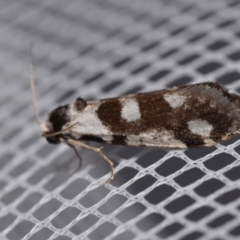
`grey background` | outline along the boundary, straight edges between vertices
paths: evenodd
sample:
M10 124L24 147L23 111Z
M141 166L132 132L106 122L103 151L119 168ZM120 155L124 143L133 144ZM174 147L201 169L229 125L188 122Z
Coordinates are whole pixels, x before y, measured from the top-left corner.
M42 121L46 120L48 112L62 104L70 103L80 96L87 100L105 98L181 85L207 81L217 81L238 94L240 90L240 77L239 68L240 52L239 1L199 1L189 0L167 1L93 0L45 1L29 0L18 1L0 0L0 127L1 131L0 188L0 238L12 240L27 239L56 239L60 240L77 239L139 240L154 239L179 239L184 240L205 239L239 239L240 233L239 217L240 203L240 162L238 137L213 147L194 149L184 151L137 147L107 146L104 151L114 161L116 169L115 179L105 187L101 185L109 175L109 167L99 156L85 150L79 150L84 161L82 170L74 175L70 175L78 163L74 152L64 146L49 145L40 135L31 104L31 94L28 81L29 43L33 42L33 51L36 80L37 102Z

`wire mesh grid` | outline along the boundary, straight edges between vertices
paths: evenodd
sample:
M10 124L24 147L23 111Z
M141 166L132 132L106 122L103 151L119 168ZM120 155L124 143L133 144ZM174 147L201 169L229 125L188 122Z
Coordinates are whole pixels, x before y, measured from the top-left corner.
M239 1L197 1L191 0L166 1L114 0L86 1L82 0L14 1L1 0L0 20L0 66L1 70L0 95L1 156L0 165L0 239L19 240L56 239L60 240L77 239L91 240L104 239L113 240L179 239L184 240L205 239L239 239L240 233L239 217L240 205L240 148L238 138L226 142L210 148L189 149L184 151L137 147L107 146L104 151L114 162L116 169L115 179L105 187L101 185L108 177L109 167L100 157L87 151L79 150L84 160L82 170L73 176L69 175L77 165L77 159L73 152L65 147L51 145L41 138L32 110L28 80L29 48L29 41L34 42L34 60L36 71L36 82L38 106L42 120L56 106L74 101L76 97L80 96L87 100L104 98L205 81L217 81L226 86L236 93L240 92L240 74L238 70L240 57Z

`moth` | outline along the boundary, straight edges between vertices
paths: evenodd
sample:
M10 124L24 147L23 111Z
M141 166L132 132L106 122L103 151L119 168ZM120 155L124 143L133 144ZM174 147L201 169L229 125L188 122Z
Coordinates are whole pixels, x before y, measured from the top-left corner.
M152 92L141 93L113 98L87 102L80 97L76 99L74 103L61 106L50 112L47 120L43 123L40 122L42 134L50 144L65 143L74 149L80 160L79 170L81 163L81 158L74 147L77 146L93 151L101 155L108 163L111 169L111 176L104 184L108 183L114 178L114 167L112 161L103 153L102 148L91 147L87 142L92 141L101 143L102 145L109 144L115 144L133 146L143 146L167 148L180 149L185 149L194 147L211 146L228 139L238 134L240 129L240 96L229 92L226 88L215 82L206 82L197 84L170 88ZM32 89L33 99L35 99L34 92L35 94L33 75L31 75L30 80Z

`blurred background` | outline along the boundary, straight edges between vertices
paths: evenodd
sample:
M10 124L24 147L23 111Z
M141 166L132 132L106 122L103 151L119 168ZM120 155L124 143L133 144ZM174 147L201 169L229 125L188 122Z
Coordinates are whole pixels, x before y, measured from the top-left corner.
M49 112L57 106L72 102L79 96L87 100L94 100L188 84L210 81L216 81L224 85L235 93L240 93L240 74L239 70L240 50L240 1L213 0L209 1L185 0L57 0L26 0L18 1L0 0L0 133L0 238L5 240L68 240L72 239L95 240L103 239L112 240L150 240L159 239L186 240L205 239L213 240L240 239L240 146L239 137L210 148L203 148L187 150L170 150L154 148L114 146L107 146L104 151L114 162L116 169L115 179L105 187L101 185L110 175L109 165L97 155L88 151L79 149L84 162L81 171L71 176L79 161L73 151L65 146L51 145L42 137L33 112L29 82L29 42L33 43L33 52L36 80L37 103L42 121L46 119Z

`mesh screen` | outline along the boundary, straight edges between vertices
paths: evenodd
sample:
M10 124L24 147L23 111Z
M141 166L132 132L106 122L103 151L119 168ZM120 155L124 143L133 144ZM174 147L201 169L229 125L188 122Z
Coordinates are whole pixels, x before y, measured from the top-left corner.
M95 154L84 150L78 150L84 160L82 170L71 177L70 173L78 166L78 161L73 151L62 145L58 146L48 144L41 136L32 111L28 78L29 52L29 42L34 42L34 57L38 106L42 120L45 120L49 111L62 104L70 103L80 96L87 100L105 98L128 94L205 81L217 81L231 89L235 93L240 92L240 75L239 71L240 49L240 32L239 21L240 1L204 1L192 0L164 1L150 0L146 1L114 0L73 0L17 1L1 0L0 19L0 70L1 74L0 89L0 120L1 134L0 185L0 238L11 240L40 240L44 239L59 240L79 239L90 240L130 240L179 239L183 240L208 239L214 240L239 239L240 233L240 141L236 138L213 147L187 150L169 150L139 147L106 146L105 153L115 162L116 172L115 179L105 187L101 185L108 177L110 172L108 164Z

